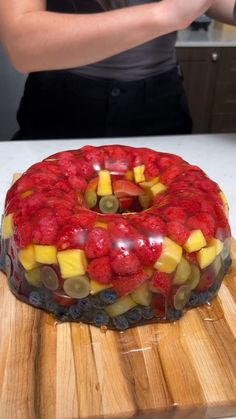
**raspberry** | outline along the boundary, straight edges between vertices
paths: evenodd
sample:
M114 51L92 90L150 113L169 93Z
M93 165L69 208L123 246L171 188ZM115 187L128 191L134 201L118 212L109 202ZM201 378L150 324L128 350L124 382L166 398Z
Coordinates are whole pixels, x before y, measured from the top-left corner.
M153 264L160 256L162 249L162 243L151 243L148 239L148 238L143 235L138 235L134 242L134 251L135 253L138 257L140 261L144 266L148 266Z
M68 182L71 187L81 192L85 192L87 185L87 183L85 179L81 177L75 176L71 176L68 178Z
M92 229L96 221L97 217L96 213L85 211L87 212L79 211L76 216L72 217L76 219L81 227L85 229L90 230Z
M162 170L167 169L167 168L175 163L181 163L183 160L179 156L171 155L167 153L162 153L162 154L158 161L158 165Z
M136 230L131 226L130 226L128 222L124 220L121 220L117 222L113 222L109 223L109 229L108 229L112 242L120 247L119 245L119 241L121 241L125 243L124 247L128 247L129 242L128 237L132 237L136 232Z
M198 265L197 256L197 252L187 253L189 252L184 252L184 257L191 263L195 265Z
M20 247L21 248L27 247L32 241L31 237L32 233L32 225L30 222L26 221L23 221L16 225L15 224L15 228L14 239L16 243L16 245Z
M162 210L162 219L163 217L165 221L174 221L182 223L185 223L187 217L186 213L182 208L178 207L171 206Z
M148 276L145 272L140 270L137 273L125 276L119 276L115 278L112 279L113 289L115 290L119 297L126 295L132 292L137 288L144 282L147 280Z
M72 248L83 249L85 244L86 236L86 232L79 226L67 225L65 226L64 226L60 232L60 234L58 240L58 249L60 250L64 250L68 248Z
M88 267L88 272L91 279L96 281L102 284L109 284L111 280L111 273L112 275L109 259L109 257L105 256L104 257L98 258L92 260Z
M201 229L203 234L204 234L206 241L208 241L214 236L215 228L215 221L213 217L209 214L204 212L199 212L199 213L189 218L187 222L188 227L192 229Z
M151 213L150 213L141 218L141 220L139 222L140 227L144 230L143 231L150 235L160 236L164 236L165 234L165 224L160 217Z
M103 256L107 256L109 254L111 247L111 245L108 233L105 229L98 227L97 227L88 233L87 240L85 247L85 251L88 258L98 258Z
M156 271L151 278L150 287L152 291L160 293L166 296L169 292L172 284L172 279L170 275L166 273Z
M173 165L171 166L161 174L160 179L160 180L163 184L167 185L171 184L174 179L181 174L182 174L184 165L182 164L176 164L178 165Z
M71 189L70 185L66 182L68 181L63 180L59 180L59 181L55 183L54 188L54 190L57 189L66 193L68 193Z
M46 198L45 194L38 192L37 192L23 199L21 202L22 215L26 216L29 215L36 213L34 212L45 206L46 202Z
M219 190L219 188L217 184L209 179L205 178L202 177L202 178L195 181L194 184L195 187L207 192L211 191L218 192Z
M34 243L45 244L53 244L56 242L58 231L58 227L54 214L52 210L48 208L44 208L42 209L37 211L32 219L32 224L33 228L32 235L32 242Z
M139 260L133 251L129 251L121 248L122 249L116 249L112 250L111 255L111 264L112 270L116 273L120 275L127 275L136 273L139 269L140 268L140 264Z
M186 241L190 235L190 230L182 224L176 221L171 221L167 223L167 234L172 240L181 245L183 245Z
M83 158L80 158L77 162L77 174L81 176L83 178L87 179L87 180L91 178L94 174L94 170L93 163L87 161Z
M191 199L181 199L182 198L174 200L173 199L173 204L180 206L183 210L184 209L189 216L194 214L200 211L201 205L201 203L195 200Z

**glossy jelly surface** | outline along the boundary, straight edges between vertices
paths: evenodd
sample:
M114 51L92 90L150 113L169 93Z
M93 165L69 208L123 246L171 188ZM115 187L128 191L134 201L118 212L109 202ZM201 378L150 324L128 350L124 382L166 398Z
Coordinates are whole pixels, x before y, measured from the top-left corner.
M231 263L230 252L230 228L228 222L228 203L219 186L206 175L199 167L190 165L179 156L158 152L148 149L114 145L99 147L86 146L79 150L60 152L30 167L8 191L2 221L0 248L0 265L7 275L10 289L20 300L47 311L62 321L75 321L88 323L100 327L121 330L146 323L178 320L188 308L196 307L209 301L215 296Z

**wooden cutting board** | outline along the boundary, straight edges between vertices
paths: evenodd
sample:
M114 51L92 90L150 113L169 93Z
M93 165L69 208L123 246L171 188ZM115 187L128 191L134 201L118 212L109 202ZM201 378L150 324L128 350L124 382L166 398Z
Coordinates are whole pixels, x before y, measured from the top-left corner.
M104 333L95 327L82 324L56 323L51 316L38 309L33 308L17 300L8 289L6 277L0 272L0 419L110 419L114 418L163 419L197 419L236 415L236 241L232 245L233 266L225 277L218 296L211 304L189 311L179 322L170 324L158 324L130 329L124 332L108 331Z
M79 324L57 324L50 316L19 301L9 291L5 275L0 275L0 418L9 419L55 419L85 418L90 419L135 418L155 419L184 418L188 419L211 418L236 415L236 245L234 241L233 246L233 266L225 278L218 296L211 305L191 310L176 324L158 324L130 329L124 332L107 331L105 334L95 327Z

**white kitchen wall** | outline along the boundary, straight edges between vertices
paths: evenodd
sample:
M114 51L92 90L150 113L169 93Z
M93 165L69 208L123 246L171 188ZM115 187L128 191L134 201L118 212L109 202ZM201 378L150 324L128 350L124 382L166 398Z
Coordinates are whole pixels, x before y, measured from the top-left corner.
M16 118L16 114L20 100L23 90L26 75L19 73L13 68L6 55L1 45L0 46L0 141L7 140L11 139L14 134L18 129L18 126Z

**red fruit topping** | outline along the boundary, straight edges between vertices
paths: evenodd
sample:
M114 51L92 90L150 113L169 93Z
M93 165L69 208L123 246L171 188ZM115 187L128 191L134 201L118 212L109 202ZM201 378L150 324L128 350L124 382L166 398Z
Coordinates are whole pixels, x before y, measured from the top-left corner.
M66 295L62 292L58 291L53 293L53 299L60 305L66 307L68 307L76 303L77 300Z
M119 297L126 295L132 292L137 288L144 282L147 280L148 276L145 272L140 270L136 273L131 275L113 278L112 280L113 288L117 293Z
M208 269L204 270L206 271L202 271L202 275L199 283L197 287L196 286L196 291L201 292L207 291L213 284L214 282L214 274L212 270Z
M108 230L112 241L118 247L123 247L128 248L130 244L130 241L133 235L136 234L136 230L125 220L121 220L117 222L113 221L112 220L109 224Z
M187 215L192 215L200 211L201 207L201 203L195 200L191 199L185 199L180 198L176 199L173 199L173 204L180 206L183 209L189 214Z
M95 227L92 231L88 233L87 239L85 247L85 251L88 258L97 258L108 255L110 251L111 247L111 245L109 237L107 230L104 229L99 227Z
M175 178L181 174L182 174L184 165L182 164L176 164L178 165L173 165L163 172L162 173L160 177L160 181L165 185L169 185Z
M20 247L21 248L27 247L32 241L32 237L31 239L32 233L32 225L30 222L26 221L22 221L18 223L15 223L15 228L14 239L16 243L16 245Z
M166 224L167 229L167 234L172 240L181 245L183 245L189 237L190 236L190 232L189 228L188 228L182 224L176 221L171 221Z
M59 181L55 183L54 188L54 190L57 189L66 193L69 193L71 189L71 188L67 181L63 180L59 180Z
M197 254L197 252L187 253L189 252L184 252L184 257L191 263L195 265L198 265Z
M134 203L134 199L133 197L125 196L127 197L123 197L119 198L120 208L122 210L126 210L130 208L133 204Z
M81 192L85 192L87 185L87 183L85 179L81 177L75 176L71 176L68 178L68 182L71 186L73 188Z
M134 183L128 180L118 180L113 182L113 189L114 193L118 198L126 196L139 196L144 194L144 190Z
M77 160L77 174L83 178L87 179L87 180L91 178L94 174L94 170L93 163L91 162L86 161L84 158L81 158Z
M146 179L150 179L155 177L158 176L160 171L158 166L157 163L157 158L155 158L145 164L145 166L144 175Z
M93 227L95 223L97 218L97 214L95 212L89 211L80 211L73 217L72 222L74 222L74 220L77 220L78 224L84 229L91 230Z
M217 219L217 223L218 227L224 228L228 226L228 220L224 210L224 208L222 204L216 203L214 207Z
M135 239L133 243L134 249L135 254L137 255L140 261L144 266L148 266L154 264L160 256L162 249L162 243L152 243L152 242L148 240L148 238L143 235L139 235Z
M121 249L116 249L112 250L110 257L111 265L112 269L116 274L120 275L124 275L135 274L140 268L140 262L138 258L134 252L120 248Z
M166 221L174 221L182 223L185 223L187 217L186 213L182 208L178 207L171 206L162 210L162 218Z
M138 218L138 224L143 231L150 235L158 237L163 236L165 235L165 231L166 231L165 227L165 223L156 215L149 213L151 214L146 214L142 217L140 217L140 221Z
M64 226L60 232L60 234L58 240L58 245L57 245L59 250L63 250L68 248L72 248L83 249L85 244L86 238L86 231L81 228L80 226L67 225L65 226Z
M40 244L55 244L57 239L58 231L58 225L55 218L54 214L52 210L48 208L44 208L37 211L32 219L32 242Z
M195 187L207 192L210 191L215 191L215 192L219 191L219 188L217 184L211 180L205 177L200 178L202 179L198 179L193 183Z
M109 284L111 280L111 275L112 273L109 258L105 256L100 258L94 259L92 260L88 267L88 271L90 278L102 284Z
M35 214L36 211L40 209L46 205L46 198L45 194L38 192L37 193L33 193L33 194L23 199L21 202L22 215L25 216Z
M187 225L192 229L201 229L201 230L205 237L206 241L208 241L214 236L215 228L215 221L213 217L209 214L204 212L199 212L199 213L191 217L187 220Z
M157 292L162 294L166 296L169 292L172 284L172 280L171 275L167 274L168 273L160 272L156 271L153 275L151 279L150 286L150 288L153 292Z
M162 294L154 294L152 300L151 305L153 309L156 316L159 317L163 318L166 317L166 297Z

